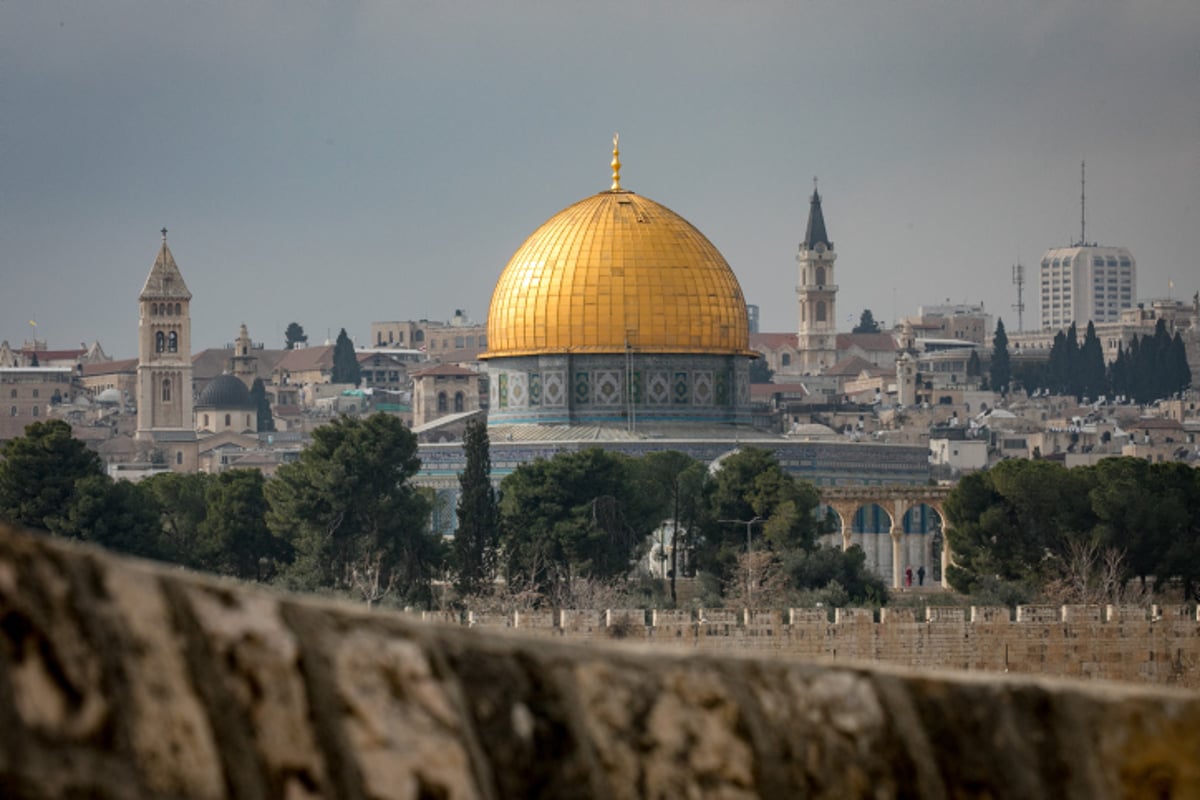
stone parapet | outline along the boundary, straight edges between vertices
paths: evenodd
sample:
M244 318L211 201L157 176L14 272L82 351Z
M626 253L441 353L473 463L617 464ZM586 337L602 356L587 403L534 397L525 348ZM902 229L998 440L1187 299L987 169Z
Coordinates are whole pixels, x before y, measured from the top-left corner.
M696 797L899 797L1090 798L1200 797L1200 694L1183 690L817 663L791 659L750 659L643 646L583 644L520 635L521 628L488 618L491 631L266 591L128 560L50 539L0 532L0 793L12 798L359 798ZM928 644L928 631L971 629L970 624L917 623L900 614L890 623L781 622L777 630L832 630L840 647L912 632L907 644ZM559 628L602 630L598 612L562 612ZM603 621L625 626L636 612L618 611ZM1003 629L1041 631L1051 626L1011 624Z

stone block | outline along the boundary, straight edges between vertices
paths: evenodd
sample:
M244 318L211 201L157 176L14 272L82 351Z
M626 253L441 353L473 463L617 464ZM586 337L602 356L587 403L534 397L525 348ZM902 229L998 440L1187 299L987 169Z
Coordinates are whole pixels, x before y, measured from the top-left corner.
M970 610L970 619L972 623L1007 623L1011 622L1011 610L1006 606L972 606Z

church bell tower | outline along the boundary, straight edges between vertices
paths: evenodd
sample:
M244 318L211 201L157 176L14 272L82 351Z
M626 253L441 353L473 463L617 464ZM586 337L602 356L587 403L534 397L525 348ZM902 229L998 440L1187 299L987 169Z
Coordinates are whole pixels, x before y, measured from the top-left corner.
M836 299L837 287L834 275L834 263L837 257L827 233L819 194L814 185L805 239L800 245L796 259L799 266L799 281L797 288L799 311L798 346L801 370L806 374L815 374L833 365L836 360Z
M195 457L194 448L188 448L186 443L195 441L193 413L192 374L190 336L190 294L168 245L164 227L161 248L139 296L139 354L137 372L137 440L147 450L159 450L173 470L188 468Z

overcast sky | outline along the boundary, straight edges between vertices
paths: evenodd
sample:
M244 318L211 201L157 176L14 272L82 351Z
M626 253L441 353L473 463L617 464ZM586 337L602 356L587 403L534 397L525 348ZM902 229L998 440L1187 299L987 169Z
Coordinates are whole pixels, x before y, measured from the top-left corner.
M97 340L115 357L136 356L137 296L156 255L162 226L191 292L193 349L230 343L244 321L254 339L278 348L288 321L298 321L316 344L342 327L365 345L372 320L449 319L456 308L483 322L496 280L515 249L546 217L608 186L612 133L621 132L622 185L667 206L699 227L727 258L768 332L796 329L796 257L814 177L819 175L828 229L837 249L838 315L847 331L864 307L889 324L925 302L980 302L1016 329L1011 268L1019 259L1030 268L1025 327L1037 321L1036 264L1044 249L1073 243L1080 233L1080 160L1087 160L1087 238L1130 248L1138 262L1138 295L1190 297L1200 284L1200 3L1102 0L714 2L231 0L0 0L0 337L16 345L34 333L57 349Z

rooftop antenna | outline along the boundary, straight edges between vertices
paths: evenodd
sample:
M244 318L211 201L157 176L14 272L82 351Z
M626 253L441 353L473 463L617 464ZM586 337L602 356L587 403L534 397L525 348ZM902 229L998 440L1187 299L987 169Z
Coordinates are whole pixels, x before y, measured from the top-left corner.
M1024 266L1019 262L1012 267L1012 282L1017 286L1017 303L1011 307L1018 312L1018 331L1023 331L1023 313L1025 306L1023 300L1023 286L1025 281Z
M1086 245L1086 200L1085 187L1086 183L1085 176L1085 170L1086 162L1081 160L1081 225L1080 246Z

